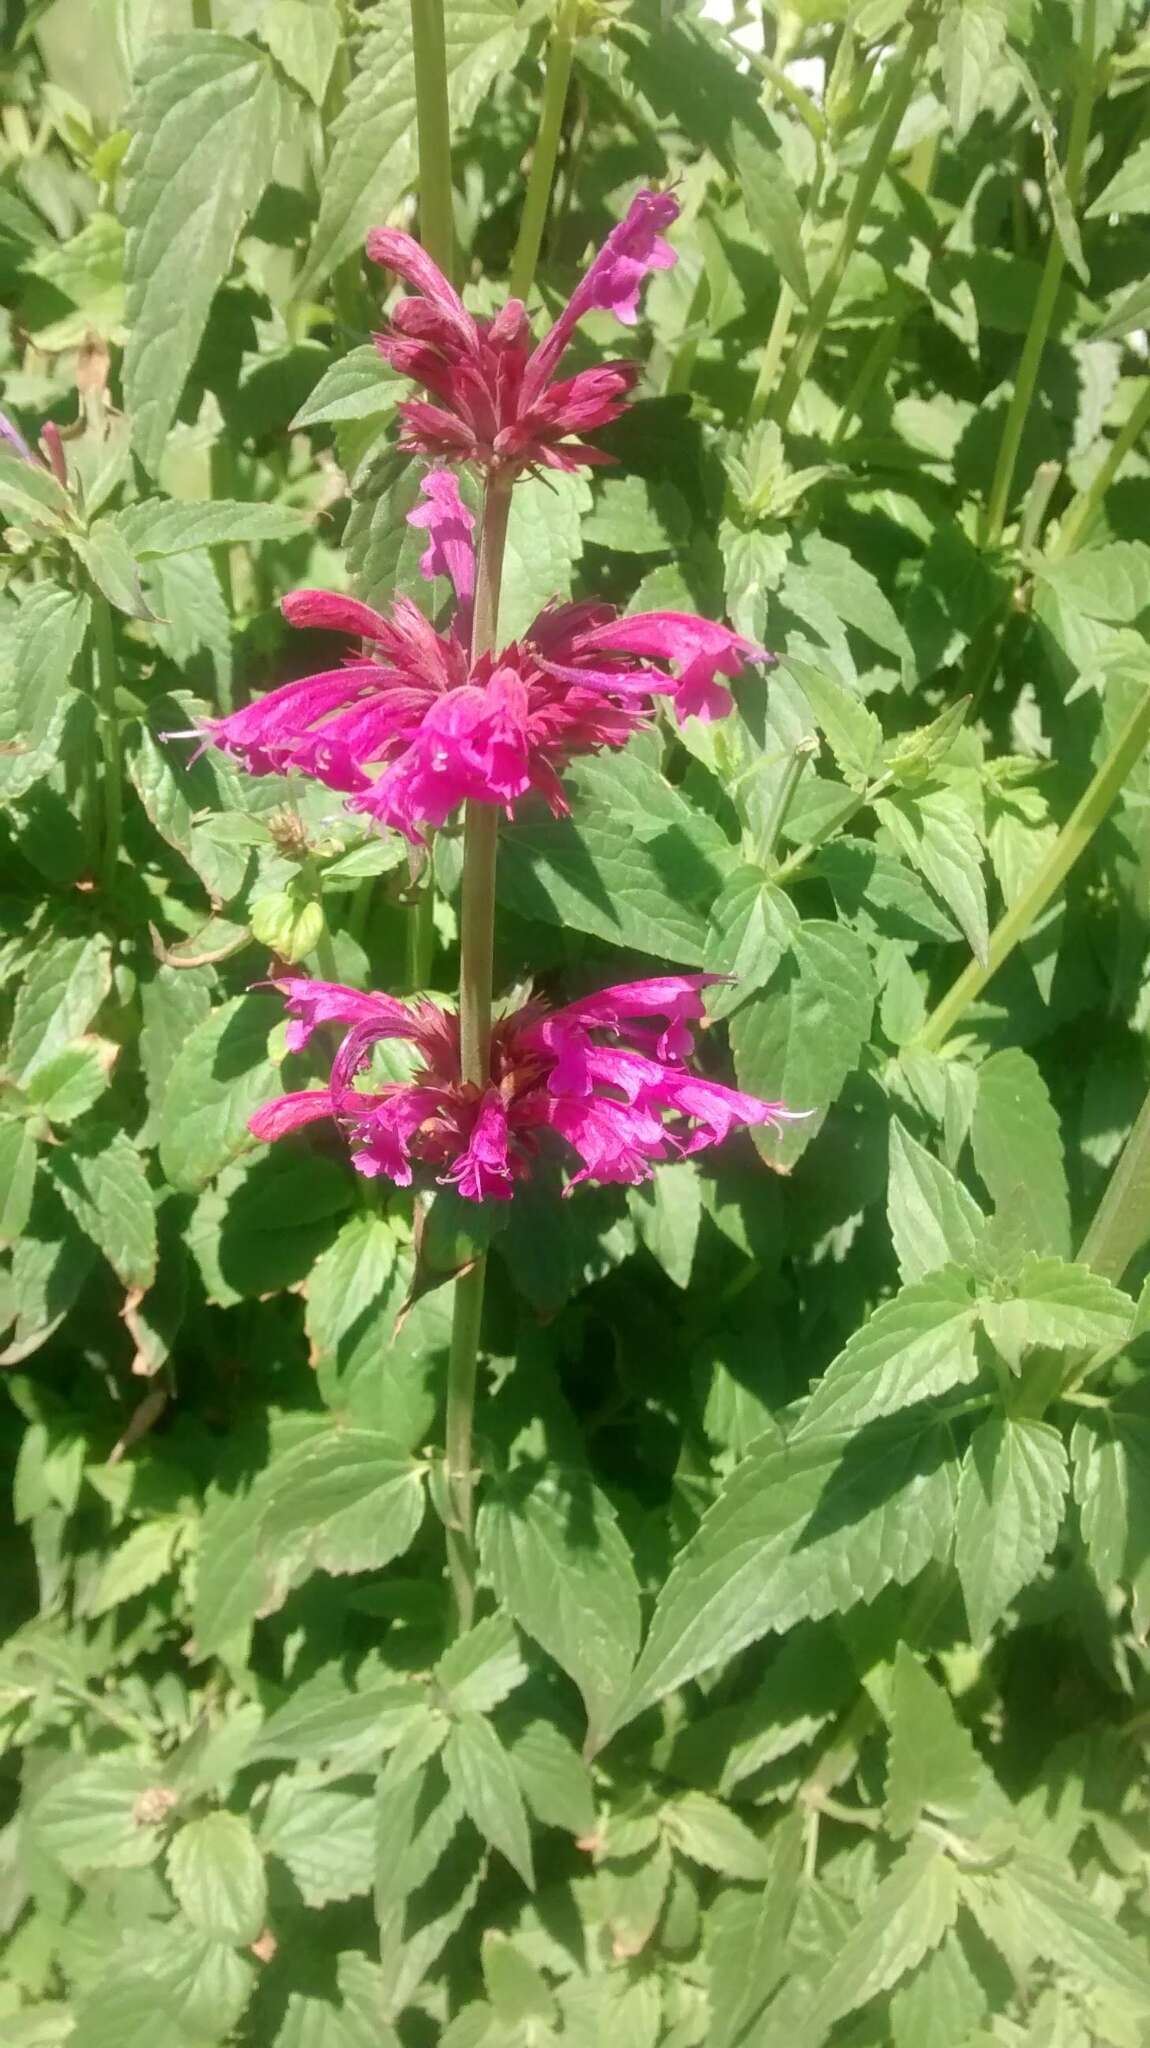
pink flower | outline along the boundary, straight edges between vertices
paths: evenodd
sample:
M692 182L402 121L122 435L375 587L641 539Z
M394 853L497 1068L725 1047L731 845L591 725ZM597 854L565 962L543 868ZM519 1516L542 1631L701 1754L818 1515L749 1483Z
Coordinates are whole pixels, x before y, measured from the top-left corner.
M14 423L4 412L0 411L0 442L8 446L21 460L40 467L38 459L27 442Z
M568 1188L587 1180L635 1184L650 1178L655 1167L721 1142L737 1127L787 1122L795 1113L693 1074L686 1062L693 1050L692 1024L703 1015L702 991L720 976L663 976L610 988L556 1010L531 1001L494 1024L488 1084L482 1090L461 1080L458 1017L424 998L407 1002L296 977L275 982L292 1016L288 1042L299 1051L322 1024L336 1022L348 1027L333 1064L329 1087L276 1098L253 1116L249 1127L258 1138L274 1140L317 1120L334 1118L346 1132L357 1171L409 1186L416 1165L433 1169L440 1185L453 1185L468 1200L508 1199L552 1133L579 1161ZM357 1086L378 1043L405 1040L413 1051L409 1079Z
M579 321L592 310L608 311L627 326L636 322L641 286L648 271L672 267L677 258L662 236L679 214L672 194L642 191L611 235L547 335L533 348L524 304L512 298L491 321L478 321L468 313L455 290L413 238L399 230L376 229L367 238L368 257L395 272L421 295L396 303L389 333L375 336L377 349L394 368L425 388L431 399L401 402L401 446L444 462L467 460L513 472L539 464L565 470L610 460L580 437L618 417L640 371L634 363L615 360L556 382L553 375Z
M623 745L651 718L657 696L670 696L677 716L716 717L731 709L731 697L715 677L737 675L745 663L771 660L763 650L716 622L667 611L621 617L606 603L548 605L518 641L473 663L468 654L475 565L472 519L452 473L434 469L420 486L425 501L408 519L429 535L421 565L426 575L447 574L455 589L458 610L445 630L436 630L409 599L398 598L387 617L354 599L320 591L302 591L284 600L284 614L294 625L345 630L369 646L345 666L284 685L227 718L205 721L205 736L257 774L297 769L350 797L350 806L420 842L425 826L438 827L469 798L511 808L531 790L541 794L557 816L568 810L559 777L573 757Z

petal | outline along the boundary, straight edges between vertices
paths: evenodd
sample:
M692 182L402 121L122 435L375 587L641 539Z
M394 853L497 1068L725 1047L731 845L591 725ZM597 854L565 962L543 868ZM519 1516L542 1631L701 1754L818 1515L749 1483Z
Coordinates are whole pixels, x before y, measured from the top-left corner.
M424 294L434 305L451 327L464 347L473 351L478 339L476 326L454 289L417 240L402 231L383 228L370 231L365 246L369 259L394 272L405 282Z
M386 621L376 610L348 595L320 590L306 589L289 594L281 602L281 610L286 620L295 627L347 632L369 641L386 639L388 630Z
M623 221L612 231L551 330L535 350L526 368L523 386L524 403L531 403L546 385L579 320L591 310L607 310L628 326L637 320L639 292L648 270L673 267L677 257L662 237L662 230L673 225L680 209L673 195L643 190L635 197Z
M513 1193L514 1177L508 1150L509 1133L507 1109L497 1089L489 1088L484 1094L466 1148L441 1178L441 1184L456 1186L461 1196L471 1201L508 1200Z
M249 1119L248 1128L253 1135L266 1142L271 1142L315 1121L331 1118L335 1113L329 1089L320 1089L291 1093L276 1098L256 1111Z
M293 1052L303 1051L316 1030L329 1023L351 1026L367 1025L380 1036L413 1036L415 1021L408 1007L390 996L357 990L301 976L278 978L272 984L285 1000L291 1021L287 1033L288 1049Z
M421 572L428 581L442 574L450 579L461 609L470 617L475 584L474 517L463 501L455 474L445 469L433 469L422 479L420 490L425 502L407 515L407 524L428 531L429 544L420 561Z

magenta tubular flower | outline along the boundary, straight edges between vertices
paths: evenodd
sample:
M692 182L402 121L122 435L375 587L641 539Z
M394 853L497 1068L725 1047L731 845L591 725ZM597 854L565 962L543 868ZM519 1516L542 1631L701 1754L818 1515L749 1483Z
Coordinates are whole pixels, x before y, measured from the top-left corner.
M270 1142L317 1120L334 1119L347 1134L356 1170L408 1186L416 1166L431 1169L440 1185L452 1185L469 1201L508 1200L552 1134L576 1155L578 1166L567 1191L584 1181L637 1184L650 1178L656 1166L720 1143L737 1127L783 1124L796 1113L691 1073L692 1026L703 1014L702 991L721 976L663 976L610 988L557 1010L532 1001L494 1024L488 1085L482 1090L461 1080L458 1017L424 998L408 1002L302 978L281 979L274 984L288 1002L290 1048L300 1051L323 1024L347 1025L327 1088L282 1096L259 1110L249 1122L254 1135ZM406 1081L357 1086L376 1045L392 1039L411 1044L413 1072Z
M19 430L12 421L4 412L0 411L0 442L9 447L20 459L40 468L39 460Z
M390 332L374 337L380 354L397 370L424 388L430 399L400 402L401 445L413 452L445 462L467 461L511 473L540 465L565 470L610 460L581 437L619 417L639 373L637 364L614 360L556 382L554 374L578 323L591 310L609 311L626 326L636 323L641 286L648 271L670 268L677 258L662 236L680 211L672 194L642 191L610 236L547 335L533 348L526 311L520 300L510 299L494 319L480 322L469 314L455 290L415 240L399 230L379 229L367 236L367 256L396 273L421 296L400 299L392 313Z
M205 736L257 774L297 769L347 795L351 806L419 843L427 826L438 828L468 799L508 809L531 790L541 794L557 816L568 810L559 775L575 756L624 745L653 715L655 698L669 696L677 716L716 717L731 709L731 696L715 677L736 675L746 663L770 661L765 651L715 622L669 611L623 617L601 602L546 606L519 641L471 663L468 651L475 572L473 522L451 471L433 470L422 480L423 503L408 519L429 535L421 566L426 576L448 575L455 589L458 610L445 630L437 631L409 599L398 599L387 617L352 598L307 590L284 599L284 615L295 625L347 631L369 648L337 669L284 685L231 716L205 722Z

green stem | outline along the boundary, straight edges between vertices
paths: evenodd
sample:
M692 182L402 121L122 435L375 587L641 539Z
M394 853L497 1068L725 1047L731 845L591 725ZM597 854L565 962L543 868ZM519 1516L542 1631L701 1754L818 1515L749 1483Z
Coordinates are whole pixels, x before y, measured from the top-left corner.
M113 624L108 600L94 588L92 594L92 613L94 648L94 681L103 759L103 837L100 875L101 887L107 892L114 884L120 846L123 807L121 734L116 699L119 676Z
M519 232L511 265L510 297L526 300L534 278L548 212L577 36L580 0L559 0L548 52L538 132L530 166Z
M447 84L443 0L410 0L415 81L419 171L419 223L421 243L446 277L452 278L454 263L454 231L452 185L450 117Z
M783 279L748 412L748 425L752 426L762 419L769 405L775 380L790 333L791 326L798 299L789 284Z
M434 908L434 887L429 856L426 881L419 894L409 906L406 927L406 980L409 994L425 989L430 985L435 943Z
M1150 688L1128 720L1030 884L1003 916L990 937L986 964L972 961L932 1012L915 1044L915 1050L938 1051L964 1013L1040 916L1103 821L1150 738Z
M485 1259L482 1255L456 1280L446 1402L446 1473L449 1502L448 1561L460 1633L471 1625L475 1592L473 1434L478 1352L485 1280ZM460 1057L462 1081L481 1092L489 1083L495 881L499 815L495 805L471 801L466 806L460 924ZM509 476L492 475L486 489L477 571L471 660L489 651L496 643L500 586L512 487Z
M211 0L192 0L192 25L195 30L212 30L212 13Z
M858 813L870 804L889 787L891 777L885 775L858 795L853 796L827 822L822 829L787 858L777 870L773 878L776 883L780 884L794 878L825 843L851 822Z
M790 810L800 779L807 764L818 752L819 743L815 737L809 737L798 742L788 760L762 829L760 857L764 865L769 865L773 858L776 845Z
M685 393L690 389L705 317L710 298L710 282L705 266L700 269L689 305L683 335L671 358L664 386L666 395Z
M1064 269L1065 255L1056 226L1052 224L1045 262L1002 435L984 522L984 541L995 546L1001 538L1010 501L1016 463ZM1096 0L1084 0L1078 80L1067 148L1065 182L1071 206L1076 204L1081 184L1095 92L1096 74L1094 49Z
M1090 482L1074 499L1062 519L1057 537L1049 551L1051 559L1060 559L1072 551L1083 532L1087 529L1121 465L1150 423L1150 377L1147 377L1142 394L1111 445L1108 453Z
M1132 1259L1150 1237L1150 1096L1148 1092L1080 1248L1078 1259L1106 1279L1120 1283Z
M811 302L769 414L784 428L795 400L809 371L882 174L888 169L895 139L911 99L919 65L931 43L936 26L933 10L927 8L918 16L901 56L891 64L886 103L873 135L826 270Z

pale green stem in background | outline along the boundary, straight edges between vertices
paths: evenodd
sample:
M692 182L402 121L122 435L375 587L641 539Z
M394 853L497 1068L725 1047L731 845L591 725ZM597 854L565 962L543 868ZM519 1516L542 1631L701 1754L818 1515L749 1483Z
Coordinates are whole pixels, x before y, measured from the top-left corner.
M1039 465L1035 472L1023 509L1019 529L1019 547L1024 556L1037 544L1053 492L1061 472L1061 465L1053 460Z
M704 266L695 284L688 309L684 334L672 356L664 385L665 394L688 393L692 381L702 326L710 298L710 281Z
M446 277L452 278L454 265L454 239L450 118L447 83L443 0L410 0L415 80L419 170L418 186L420 239L424 247Z
M773 402L768 407L769 415L783 428L814 358L881 176L888 169L895 139L910 102L920 64L934 36L936 24L933 12L926 10L917 19L902 54L890 65L887 99L863 163L827 267L815 293Z
M1120 793L1126 779L1150 739L1150 690L1146 691L1029 885L1002 917L990 937L986 964L971 962L929 1016L923 1030L914 1043L916 1050L938 1051L966 1011L1016 946L1023 940L1064 881Z
M419 224L422 245L448 280L453 277L455 256L450 119L446 66L443 0L410 0L415 78L419 175ZM407 908L405 936L405 981L409 993L425 988L430 981L435 942L434 903L434 874L429 843L422 887Z
M799 302L795 293L786 281L782 279L776 306L747 415L747 424L752 427L762 419L769 405L776 378L789 337L795 310Z
M1121 465L1150 423L1150 375L1142 393L1091 481L1075 498L1063 516L1057 537L1049 551L1050 559L1059 559L1070 553L1088 527Z
M103 834L100 873L101 887L108 891L114 883L119 854L122 819L122 760L121 737L116 698L119 677L113 623L107 598L93 588L91 596L94 651L93 676L103 759Z
M1150 1238L1150 1096L1148 1092L1077 1255L1080 1261L1108 1280L1119 1283L1134 1256Z
M450 1519L447 1531L448 1561L460 1633L471 1625L475 1596L473 1422L486 1262L482 1255L456 1280L446 1402L446 1464ZM460 921L460 1023L461 1069L463 1081L482 1091L489 1081L495 881L499 817L497 806L472 801L466 806ZM477 569L472 651L473 660L495 646L500 586L512 487L510 478L495 476L487 485Z
M539 128L531 160L519 232L511 266L509 296L525 301L533 282L547 217L576 42L580 0L559 0L548 52Z
M1010 502L1015 469L1024 429L1049 331L1066 259L1056 225L1052 223L1046 258L1004 427L984 521L984 541L994 546L1001 538ZM1083 0L1082 41L1079 56L1079 74L1067 149L1065 183L1071 207L1078 202L1096 86L1095 43L1096 0Z

